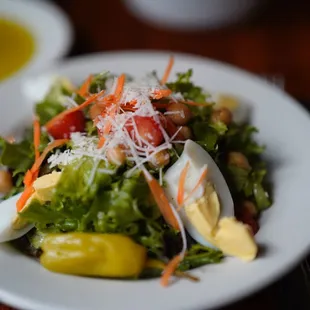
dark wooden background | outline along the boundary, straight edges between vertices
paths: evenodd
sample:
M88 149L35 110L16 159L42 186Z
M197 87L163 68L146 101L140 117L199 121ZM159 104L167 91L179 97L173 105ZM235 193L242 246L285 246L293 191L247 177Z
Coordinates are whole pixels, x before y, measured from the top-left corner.
M75 32L75 42L69 56L73 56L93 52L130 49L147 49L177 51L192 53L209 57L235 65L258 74L281 75L285 78L286 89L291 95L304 102L308 101L310 107L310 0L292 0L269 0L265 6L248 22L222 29L191 33L180 33L155 29L140 22L131 16L125 9L120 0L105 1L101 0L54 0L69 16L73 24ZM310 292L306 291L303 275L300 268L296 269L281 280L261 292L225 309L226 310L287 310L295 309L297 310L310 309ZM12 308L0 305L0 310L8 310Z

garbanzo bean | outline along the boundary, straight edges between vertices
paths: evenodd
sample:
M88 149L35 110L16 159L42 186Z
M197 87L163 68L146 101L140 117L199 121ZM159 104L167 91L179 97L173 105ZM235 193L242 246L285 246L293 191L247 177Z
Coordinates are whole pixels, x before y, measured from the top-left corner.
M233 120L232 113L228 108L223 107L218 109L217 109L212 112L211 118L212 122L218 122L218 121L222 122L227 125L229 125L232 121Z
M124 151L121 146L115 146L115 147L108 149L106 153L107 158L110 163L115 165L120 166L124 163L126 159L126 155Z
M182 126L179 132L184 138L184 140L191 139L192 139L193 136L192 133L191 129L187 126Z
M12 176L11 176L10 172L4 170L0 170L0 193L5 194L9 193L13 186L12 180Z
M170 156L167 150L163 150L153 155L149 163L149 165L153 168L161 168L169 164L170 160Z
M186 125L192 117L192 114L189 108L184 104L176 102L172 102L167 108L167 111L166 116L170 118L176 125Z
M246 156L239 152L230 152L228 155L228 164L236 166L240 168L247 169L247 170L252 168L251 167Z

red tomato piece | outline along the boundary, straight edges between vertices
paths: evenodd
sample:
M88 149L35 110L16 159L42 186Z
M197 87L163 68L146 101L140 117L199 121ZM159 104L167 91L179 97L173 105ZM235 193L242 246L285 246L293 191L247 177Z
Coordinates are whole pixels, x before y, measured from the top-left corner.
M163 140L163 135L160 129L158 124L156 122L152 117L142 116L134 116L134 118L139 136L144 140L151 144L151 145L156 146L160 145ZM131 136L131 138L137 140L135 136L134 131L133 125L129 124L131 125L126 125L127 130Z
M240 209L238 213L237 211L236 214L237 219L250 227L254 235L258 232L259 228L259 226L258 221L256 217L250 214L250 213L247 209L243 208L241 211Z
M76 111L66 115L65 114L63 118L56 120L50 128L48 128L48 133L55 139L71 138L70 137L71 133L76 132L84 132L86 123L84 115L82 111Z

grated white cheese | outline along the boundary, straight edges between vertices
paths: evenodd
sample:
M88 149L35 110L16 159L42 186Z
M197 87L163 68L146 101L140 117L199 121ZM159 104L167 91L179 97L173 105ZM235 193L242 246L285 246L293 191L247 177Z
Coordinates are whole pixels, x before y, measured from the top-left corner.
M125 83L120 101L117 103L119 107L113 117L109 115L113 108L115 112L115 103L107 107L105 117L99 115L96 126L101 133L109 126L110 130L109 134L104 137L105 141L101 149L97 149L98 137L88 137L81 133L71 133L72 146L72 150L67 150L63 152L57 152L49 157L48 160L50 167L61 166L65 166L84 157L93 157L98 163L100 159L107 162L106 151L121 144L128 159L134 162L133 168L126 172L128 176L137 169L146 170L144 164L151 160L152 156L163 150L170 150L175 142L181 143L184 141L174 141L181 128L171 137L168 134L162 125L160 115L158 111L154 109L151 99L160 90L167 89L167 86L162 86L155 75L151 75ZM158 126L164 138L163 143L157 146L152 145L150 142L153 137L151 133L147 133L142 137L139 133L135 120L135 116L152 117ZM118 80L117 76L106 81L106 91L100 100L103 100L108 96L113 99L113 94L117 86ZM95 164L89 182L92 182L96 171L99 168ZM134 111L126 111L125 107L129 104L134 107ZM76 104L72 98L68 97L68 104L72 105ZM166 115L178 113L181 112L165 112ZM128 128L132 128L129 133ZM104 173L102 169L98 171Z

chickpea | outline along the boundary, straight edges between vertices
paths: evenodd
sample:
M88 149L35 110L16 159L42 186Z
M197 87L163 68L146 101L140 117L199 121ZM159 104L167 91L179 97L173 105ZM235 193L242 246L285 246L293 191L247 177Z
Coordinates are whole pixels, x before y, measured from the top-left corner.
M240 168L246 169L247 170L251 169L251 167L248 161L248 160L242 153L238 152L230 152L228 155L228 164L236 166Z
M168 117L177 125L186 125L192 117L192 114L189 108L184 104L176 102L172 102L167 108L167 117Z
M247 201L244 201L242 205L243 211L244 212L245 212L252 216L252 217L256 217L257 215L257 209L254 203L250 201L246 200Z
M99 105L95 104L93 104L89 110L89 114L91 119L93 120L98 116L101 114L102 110L102 109Z
M11 176L10 172L4 170L0 170L0 193L5 194L9 193L13 186L12 180L12 176Z
M185 139L183 140L191 139L193 137L191 129L187 126L182 126L179 132L182 136Z
M167 150L163 150L153 155L149 163L149 164L151 167L152 168L161 168L169 164L170 160L170 156L168 151Z
M11 144L15 142L17 140L13 137L15 136L9 136L5 138L6 141Z
M119 166L120 166L124 163L126 159L126 155L124 151L121 146L115 146L115 147L108 149L106 153L108 161L112 164Z
M228 108L224 107L217 109L212 112L211 118L212 122L216 122L220 121L227 125L229 125L232 121L233 120L232 113Z

